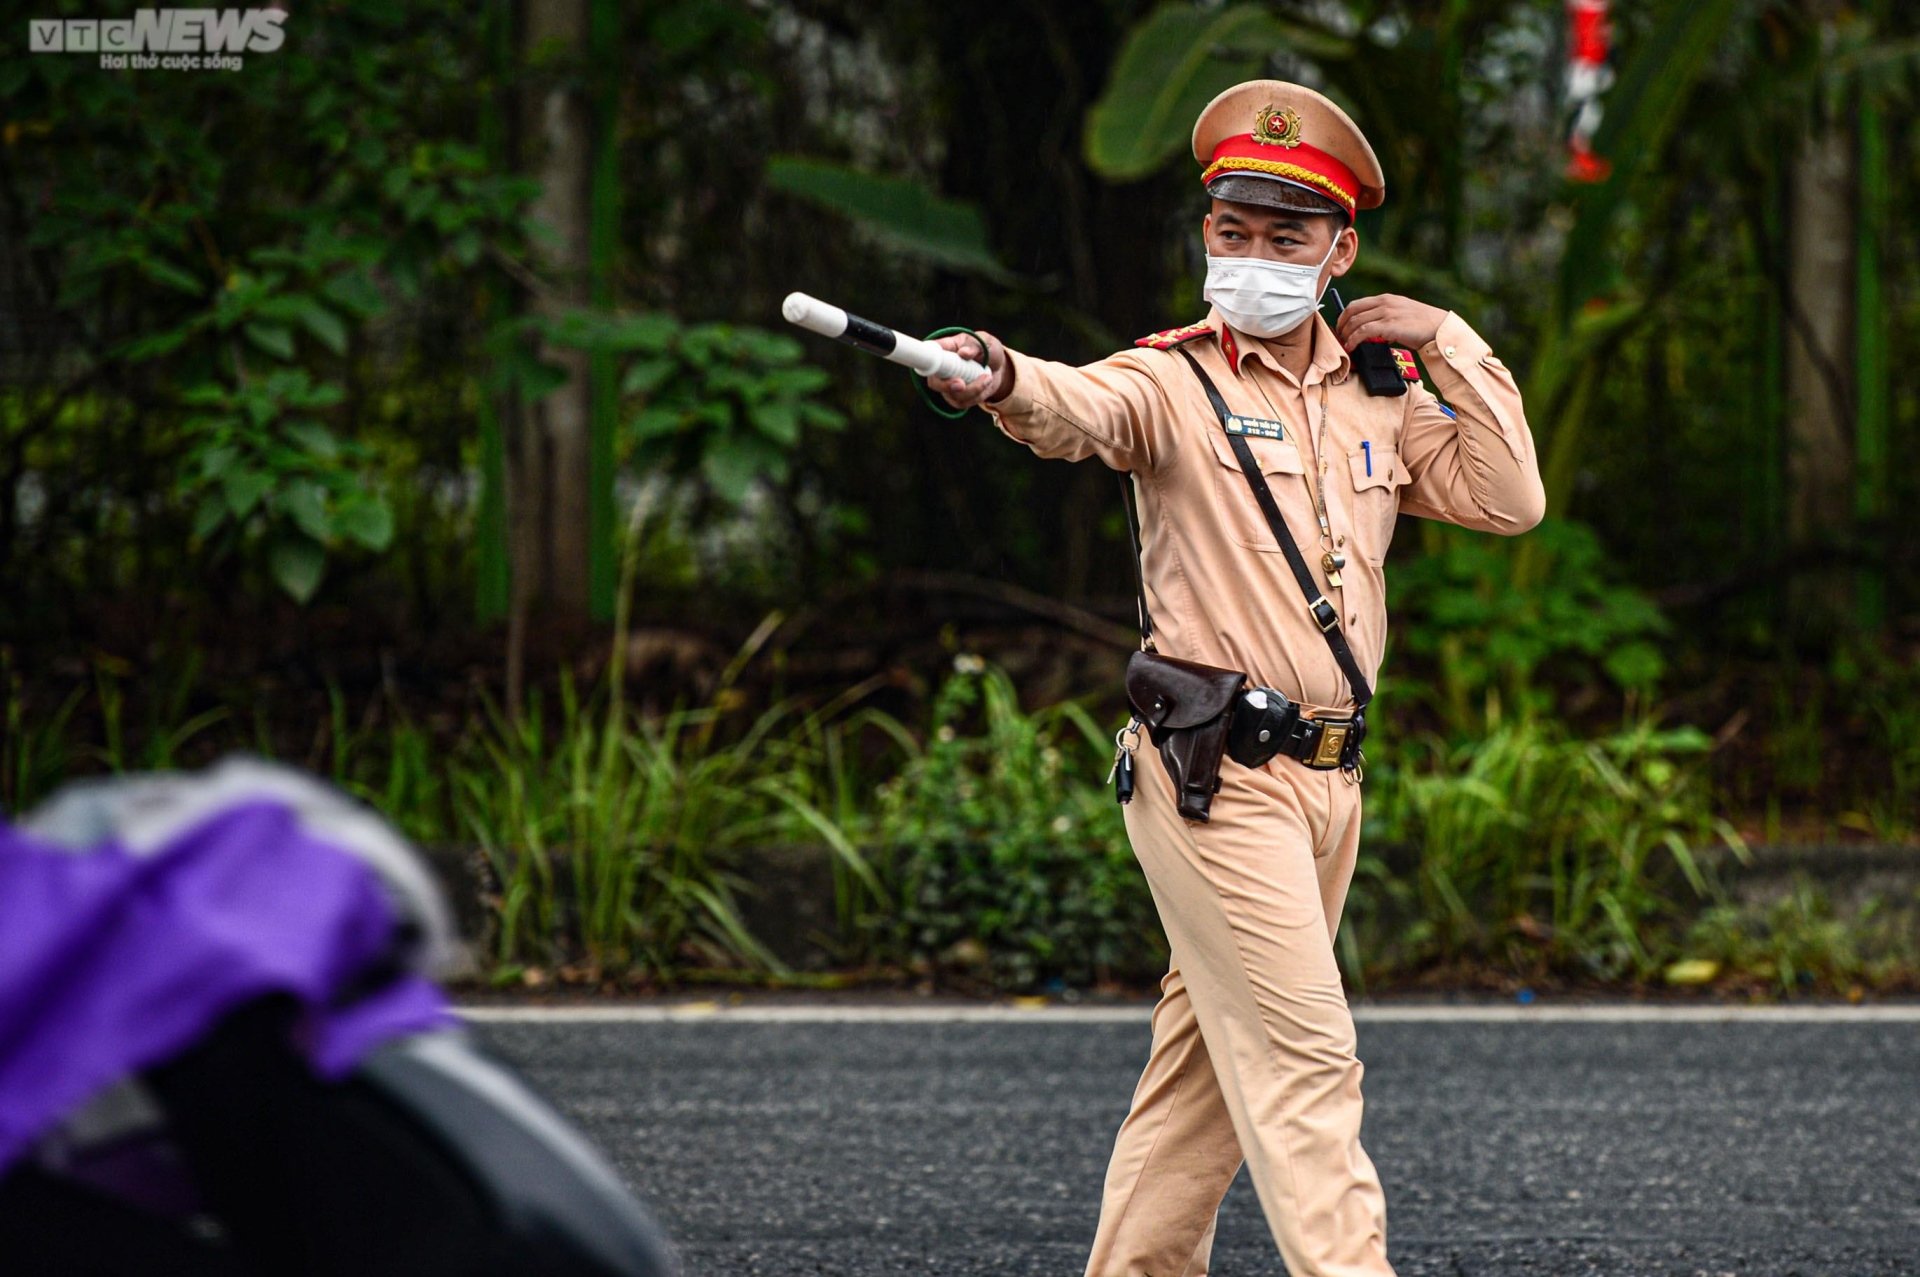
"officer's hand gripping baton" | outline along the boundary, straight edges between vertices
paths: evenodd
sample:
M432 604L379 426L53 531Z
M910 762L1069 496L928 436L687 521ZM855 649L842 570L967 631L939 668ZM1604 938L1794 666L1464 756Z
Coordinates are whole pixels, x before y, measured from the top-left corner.
M792 292L783 301L782 314L789 322L815 333L835 339L904 366L925 377L956 378L968 383L989 373L980 363L966 359L934 343L910 337L821 301L801 292Z

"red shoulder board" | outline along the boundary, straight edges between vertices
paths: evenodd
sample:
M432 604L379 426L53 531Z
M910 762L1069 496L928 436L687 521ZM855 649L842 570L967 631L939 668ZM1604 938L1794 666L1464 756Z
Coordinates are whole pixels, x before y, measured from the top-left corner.
M1209 323L1196 323L1159 332L1137 339L1134 344L1138 347L1148 347L1165 350L1198 337L1211 334L1213 330Z
M1404 348L1390 346L1391 354L1402 377L1408 381L1417 382L1421 379L1412 351Z

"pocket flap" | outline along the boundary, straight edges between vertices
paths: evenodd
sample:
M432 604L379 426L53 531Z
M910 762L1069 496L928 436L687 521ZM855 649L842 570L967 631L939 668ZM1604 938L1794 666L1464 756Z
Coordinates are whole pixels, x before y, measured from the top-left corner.
M1130 656L1125 675L1125 686L1130 705L1143 721L1155 729L1180 729L1204 723L1229 708L1246 680L1245 673L1140 651Z
M1297 445L1292 439L1278 439L1243 435L1263 474L1306 474L1306 467ZM1217 424L1208 431L1219 463L1240 472L1240 466L1230 438Z
M1353 487L1357 491L1376 487L1391 488L1403 485L1411 481L1395 449L1375 448L1370 450L1356 449L1349 454Z

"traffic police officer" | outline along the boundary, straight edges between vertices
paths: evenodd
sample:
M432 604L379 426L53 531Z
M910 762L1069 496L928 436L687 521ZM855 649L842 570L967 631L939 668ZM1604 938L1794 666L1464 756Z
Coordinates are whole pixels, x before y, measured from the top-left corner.
M1351 269L1359 248L1352 215L1383 202L1384 177L1368 141L1338 105L1301 85L1261 79L1222 92L1198 116L1192 149L1212 201L1203 223L1211 310L1203 322L1142 338L1135 348L1079 368L1009 350L990 334L949 336L941 344L987 364L991 377L929 383L954 407L983 406L1003 433L1045 458L1098 459L1132 475L1140 509L1144 587L1160 653L1237 670L1300 701L1307 716L1338 718L1351 692L1273 536L1187 353L1219 388L1229 410L1281 426L1246 441L1369 682L1387 637L1383 566L1399 512L1509 535L1534 527L1545 507L1535 448L1513 377L1462 317L1403 296L1356 300L1331 327L1316 308L1329 282ZM1363 1071L1332 945L1356 859L1361 823L1360 786L1352 770L1317 770L1285 754L1255 769L1228 762L1206 823L1183 819L1163 767L1144 757L1125 823L1169 940L1172 960L1152 1017L1151 1052L1112 1151L1087 1277L1199 1277L1208 1271L1218 1206L1244 1158L1279 1251L1294 1277L1389 1275L1382 1185L1360 1139ZM1370 392L1353 359L1362 342L1417 349L1446 404L1421 384L1410 352L1395 350L1406 394Z

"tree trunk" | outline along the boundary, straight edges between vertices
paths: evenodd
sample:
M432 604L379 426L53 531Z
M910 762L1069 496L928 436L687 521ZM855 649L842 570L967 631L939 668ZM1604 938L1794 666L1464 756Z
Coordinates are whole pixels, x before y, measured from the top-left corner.
M530 617L538 616L541 630L575 630L587 620L591 585L591 408L587 358L582 352L551 349L541 344L541 360L566 370L566 382L541 398L524 403L508 420L507 463L514 647L521 648ZM519 167L541 184L530 213L550 234L535 241L535 267L546 285L530 300L533 313L550 317L587 303L592 149L589 102L582 87L589 19L589 0L521 0L519 26L523 84L518 118ZM517 685L519 670L510 668L510 682Z
M1794 158L1790 169L1785 368L1789 542L1794 548L1835 547L1833 568L1798 577L1790 593L1796 628L1809 637L1849 622L1851 574L1838 549L1853 542L1854 508L1853 410L1856 396L1852 333L1855 237L1852 204L1856 171L1854 144L1843 120L1812 128Z

